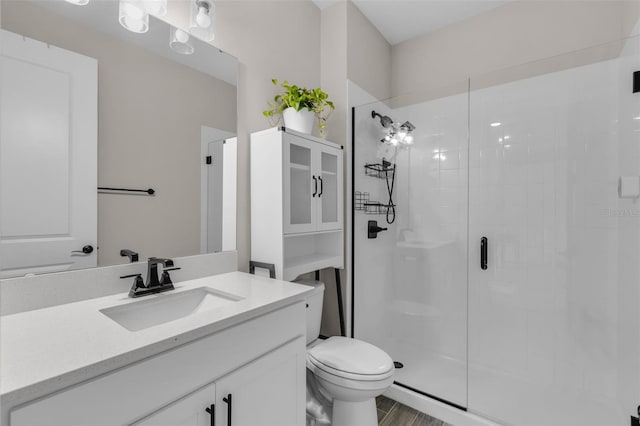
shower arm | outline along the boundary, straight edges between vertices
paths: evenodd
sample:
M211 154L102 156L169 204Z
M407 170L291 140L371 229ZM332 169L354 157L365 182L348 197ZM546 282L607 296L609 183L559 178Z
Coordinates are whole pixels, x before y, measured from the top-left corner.
M384 116L372 109L371 116L374 120L377 116L380 120L380 123L382 127L387 128L393 124L393 119L392 119L388 116Z

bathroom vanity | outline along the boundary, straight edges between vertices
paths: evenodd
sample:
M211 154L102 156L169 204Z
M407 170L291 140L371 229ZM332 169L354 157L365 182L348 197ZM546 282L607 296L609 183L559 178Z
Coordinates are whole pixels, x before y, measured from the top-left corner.
M235 272L177 282L174 291L132 299L122 293L3 316L0 322L2 337L0 399L2 410L1 424L10 426L37 425L234 425L302 425L305 420L305 299L311 287Z

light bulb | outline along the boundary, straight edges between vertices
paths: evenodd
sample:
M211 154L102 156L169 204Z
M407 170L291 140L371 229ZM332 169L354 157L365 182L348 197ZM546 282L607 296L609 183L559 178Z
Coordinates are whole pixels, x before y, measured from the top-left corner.
M194 53L194 47L192 43L190 43L190 38L189 34L182 30L178 28L172 27L170 31L170 40L169 45L172 50L179 54L185 55L189 55Z
M395 146L398 144L398 140L394 137L392 139L391 137L390 143Z
M143 4L138 0L120 0L119 9L119 21L122 26L128 30L137 33L144 33L148 31L149 16L145 9Z
M203 6L202 6L200 7L199 8L198 13L196 17L196 21L198 25L202 28L208 28L211 24L211 18L209 17L207 8Z
M406 130L403 128L401 128L398 133L397 135L400 140L404 140L406 138L407 134Z
M186 43L189 39L189 35L184 31L180 29L176 29L175 33L175 37L178 42L182 43Z
M124 17L126 28L134 32L139 32L137 33L143 32L143 31L145 27L144 21L141 20L128 17Z
M413 136L410 134L408 134L405 138L405 143L409 145L411 145L413 142Z

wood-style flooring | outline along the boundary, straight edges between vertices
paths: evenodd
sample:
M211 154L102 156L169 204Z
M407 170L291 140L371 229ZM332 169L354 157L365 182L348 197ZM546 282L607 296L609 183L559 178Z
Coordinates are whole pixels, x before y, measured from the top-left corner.
M378 421L379 426L452 426L438 419L432 417L383 396L376 397Z

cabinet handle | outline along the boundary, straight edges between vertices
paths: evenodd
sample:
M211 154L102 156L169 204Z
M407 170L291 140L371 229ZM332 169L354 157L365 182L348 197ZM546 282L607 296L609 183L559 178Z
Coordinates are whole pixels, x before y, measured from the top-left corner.
M320 191L318 195L318 197L321 197L323 193L323 181L321 177L319 175L318 179L320 183Z
M227 424L228 426L232 426L232 394L229 393L226 398L223 398L223 402L227 403Z
M482 270L486 270L488 268L487 264L488 258L488 241L487 237L482 237L481 240L481 245L480 249L481 255L481 265L480 265Z
M314 191L312 195L312 197L315 197L317 193L317 180L316 176L312 176L312 177L314 181Z
M205 411L210 414L210 426L215 426L215 404L211 404L210 407L205 408Z

